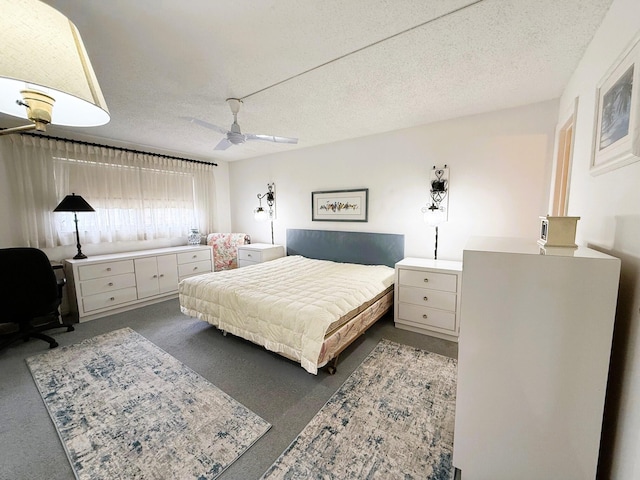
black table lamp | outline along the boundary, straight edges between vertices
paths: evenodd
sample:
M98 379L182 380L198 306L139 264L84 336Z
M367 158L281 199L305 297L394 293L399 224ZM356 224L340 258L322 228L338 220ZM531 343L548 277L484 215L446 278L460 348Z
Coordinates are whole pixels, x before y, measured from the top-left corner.
M84 259L88 257L82 253L79 235L77 213L75 212L94 212L95 210L80 196L73 193L65 197L54 210L54 212L73 212L74 214L76 233L77 248L78 252L72 259Z

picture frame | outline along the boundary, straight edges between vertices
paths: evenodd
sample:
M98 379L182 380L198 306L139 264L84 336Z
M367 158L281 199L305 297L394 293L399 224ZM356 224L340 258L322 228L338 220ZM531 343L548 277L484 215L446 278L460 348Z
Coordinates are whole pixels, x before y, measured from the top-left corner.
M368 222L368 188L341 190L325 191L318 191L312 192L312 221L356 222Z
M636 37L629 45L603 77L597 86L594 130L590 173L595 176L640 160L640 35Z

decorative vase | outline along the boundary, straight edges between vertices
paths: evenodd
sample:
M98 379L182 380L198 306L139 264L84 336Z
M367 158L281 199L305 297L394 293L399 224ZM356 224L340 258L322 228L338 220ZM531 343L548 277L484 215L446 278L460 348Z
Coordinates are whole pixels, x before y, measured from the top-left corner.
M193 228L188 235L188 245L199 245L201 242L201 236L198 229L197 228Z

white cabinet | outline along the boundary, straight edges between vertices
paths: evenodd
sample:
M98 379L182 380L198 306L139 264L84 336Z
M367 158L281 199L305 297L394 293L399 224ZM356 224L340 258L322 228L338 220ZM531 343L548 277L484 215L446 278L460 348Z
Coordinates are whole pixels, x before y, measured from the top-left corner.
M472 238L463 254L462 305L458 361L458 372L453 465L460 469L464 480L505 479L532 480L547 479L580 480L595 479L621 260L587 248L564 248L542 251L535 240L489 238Z
M212 271L212 249L208 246L184 246L96 256L79 260L69 259L65 261L65 272L68 282L67 292L70 298L69 304L72 311L81 322L124 311L177 296L179 280L191 276Z
M406 258L396 264L394 315L395 325L399 328L450 340L456 341L458 336L460 303L461 299L460 291L462 263L456 261L436 260L417 258Z
M264 244L260 243L251 244L243 245L238 247L238 267L242 267L255 264L260 263L282 257L284 256L284 247L279 245Z
M138 298L144 298L156 295L175 291L176 286L178 283L178 273L177 258L175 254L165 255L153 256L134 259L135 277Z

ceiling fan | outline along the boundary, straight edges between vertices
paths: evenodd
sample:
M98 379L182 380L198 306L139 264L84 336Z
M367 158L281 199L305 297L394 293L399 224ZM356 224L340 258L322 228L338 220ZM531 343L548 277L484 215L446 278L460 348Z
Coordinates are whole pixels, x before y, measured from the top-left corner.
M229 98L226 100L229 105L234 118L234 120L229 130L223 128L195 118L191 118L190 121L209 129L216 131L226 136L215 146L214 150L225 150L232 145L238 145L243 143L248 140L259 140L279 143L298 144L298 138L284 137L271 135L257 134L243 134L237 121L237 115L243 102L239 99L235 98Z

